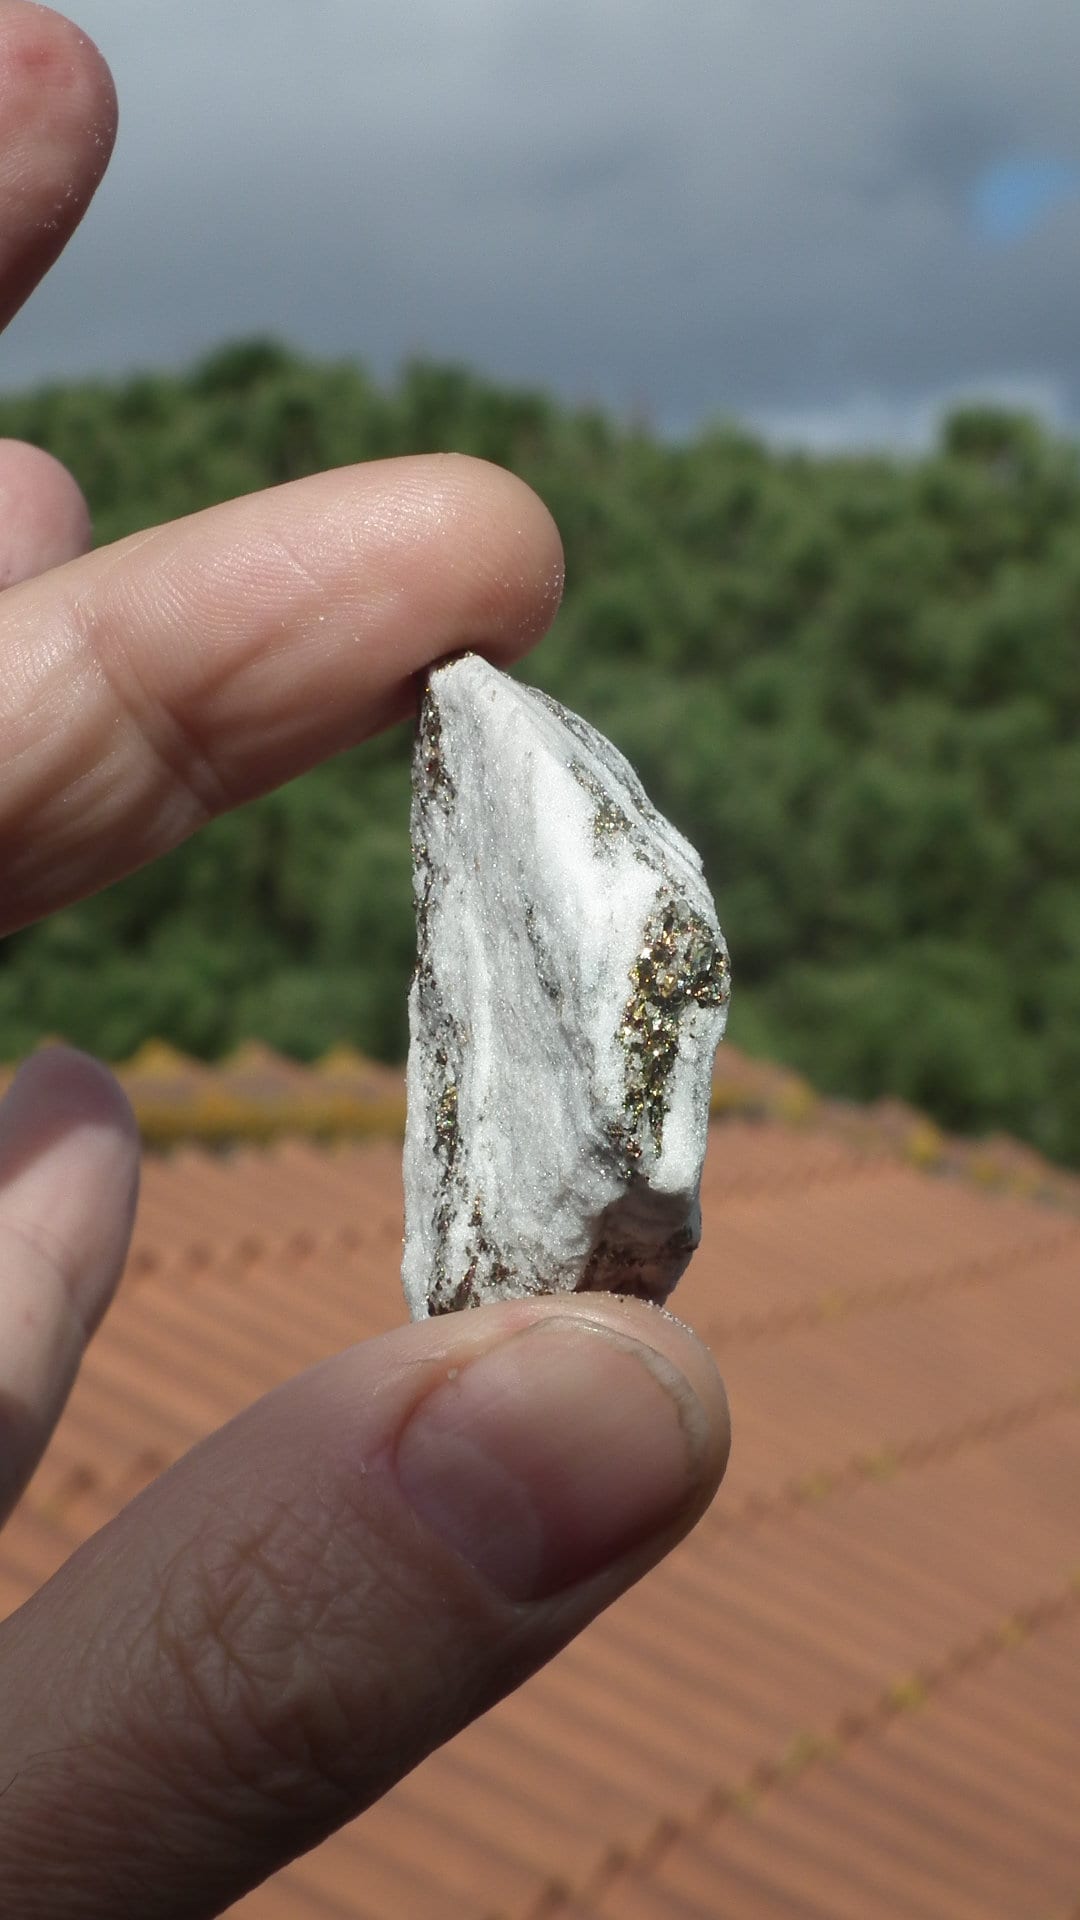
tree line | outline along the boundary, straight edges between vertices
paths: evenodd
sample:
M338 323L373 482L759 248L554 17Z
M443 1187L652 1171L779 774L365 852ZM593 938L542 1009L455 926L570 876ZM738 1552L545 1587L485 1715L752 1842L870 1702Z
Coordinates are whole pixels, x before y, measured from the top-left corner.
M457 448L513 468L544 497L564 534L569 586L555 629L520 672L593 720L627 752L653 797L701 849L733 955L732 1040L803 1071L823 1092L904 1096L956 1131L1010 1130L1062 1161L1080 1163L1080 456L1027 415L970 407L945 420L933 451L919 459L779 453L726 426L674 445L594 409L565 409L541 392L504 390L461 368L413 363L388 387L354 364L312 364L271 341L227 346L187 373L55 386L0 400L0 432L44 445L72 468L88 495L101 541L263 486L347 462L407 452ZM344 1039L385 1060L402 1057L413 937L408 842L408 728L398 728L218 823L147 871L10 939L0 951L0 1054L13 1058L50 1033L119 1059L152 1035L211 1059L252 1035L303 1058Z

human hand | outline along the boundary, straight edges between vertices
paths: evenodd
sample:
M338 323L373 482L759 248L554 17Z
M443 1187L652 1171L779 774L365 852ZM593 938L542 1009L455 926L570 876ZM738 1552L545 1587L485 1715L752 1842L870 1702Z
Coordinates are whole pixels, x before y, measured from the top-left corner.
M727 1454L727 1412L712 1361L687 1331L644 1305L595 1296L508 1304L408 1327L332 1358L266 1398L189 1454L90 1542L0 1630L0 1889L12 1920L189 1920L212 1915L369 1803L439 1743L542 1663L687 1531L712 1497ZM0 601L0 845L4 931L61 906L166 850L205 821L409 712L425 665L468 644L505 663L522 651L554 614L561 579L558 539L542 505L509 474L457 457L400 460L343 470L237 502L87 555L87 514L73 481L43 454L0 445L0 578L11 583ZM137 1132L122 1092L102 1066L59 1048L27 1063L0 1110L0 1519L25 1487L124 1264L137 1183ZM24 0L0 0L0 311L9 318L63 244L101 176L114 132L112 87L97 53L68 23Z

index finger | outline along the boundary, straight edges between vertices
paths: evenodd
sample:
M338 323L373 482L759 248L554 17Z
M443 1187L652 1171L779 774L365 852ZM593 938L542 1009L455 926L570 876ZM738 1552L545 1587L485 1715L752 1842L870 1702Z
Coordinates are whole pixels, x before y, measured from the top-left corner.
M435 659L469 646L506 665L551 623L562 589L561 545L550 515L530 489L503 470L462 456L440 455L386 461L324 474L212 509L79 559L0 598L0 931L6 932L102 886L170 848L208 820L405 716L414 704L417 675Z

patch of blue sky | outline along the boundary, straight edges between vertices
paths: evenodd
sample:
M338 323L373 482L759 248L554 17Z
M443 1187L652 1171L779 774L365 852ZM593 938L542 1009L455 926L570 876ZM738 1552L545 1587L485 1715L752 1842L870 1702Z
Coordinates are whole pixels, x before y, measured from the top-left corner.
M989 165L976 180L971 196L970 213L977 236L992 244L1005 245L1020 241L1033 231L1045 216L1062 203L1080 195L1080 164L1054 155L1016 154Z

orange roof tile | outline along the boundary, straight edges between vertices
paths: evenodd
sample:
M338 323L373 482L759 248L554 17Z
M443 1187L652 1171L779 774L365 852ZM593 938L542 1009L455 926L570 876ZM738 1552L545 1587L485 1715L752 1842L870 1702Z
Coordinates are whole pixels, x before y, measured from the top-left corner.
M692 1538L544 1672L427 1762L379 1806L233 1909L246 1920L720 1920L1019 1920L1076 1914L1080 1885L1080 1220L1067 1210L917 1170L878 1135L805 1125L732 1118L714 1132L704 1188L705 1240L676 1301L719 1353L731 1394L736 1440L726 1490ZM14 1606L83 1537L203 1433L304 1364L400 1320L401 1154L393 1142L318 1147L295 1141L215 1158L189 1149L148 1162L130 1271L23 1508L0 1542L0 1611Z
M151 1040L115 1069L131 1098L149 1146L172 1148L188 1140L206 1145L298 1137L318 1140L383 1138L400 1140L405 1114L403 1069L370 1060L343 1043L309 1066L301 1064L252 1039L214 1068L184 1055L165 1042ZM803 1078L778 1064L750 1057L728 1042L718 1051L713 1080L713 1109L715 1117L779 1120L791 1129L788 1157L797 1182L806 1171L826 1177L849 1163L852 1151L966 1179L981 1191L1044 1199L1080 1215L1080 1177L1043 1159L1035 1150L998 1134L976 1142L947 1137L924 1115L891 1097L866 1105L819 1097ZM737 1171L744 1192L757 1176L753 1152L741 1156ZM0 1092L14 1070L0 1065ZM776 1184L775 1168L766 1177L771 1192Z

